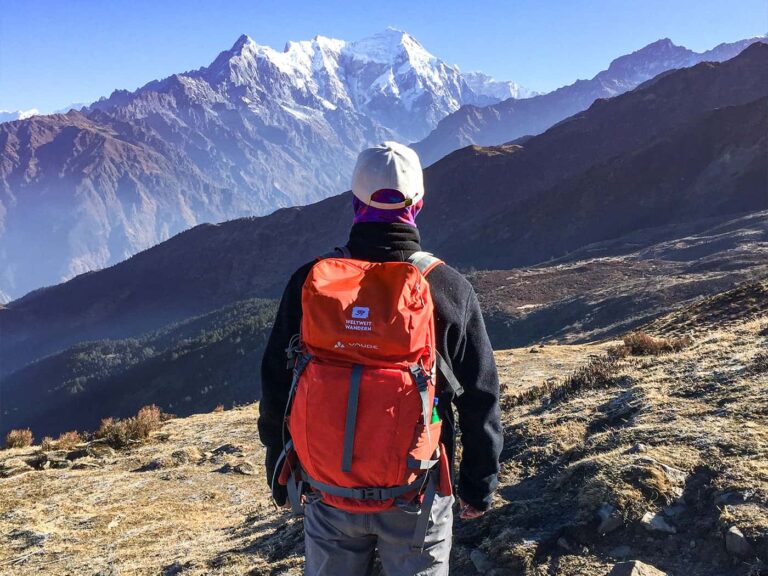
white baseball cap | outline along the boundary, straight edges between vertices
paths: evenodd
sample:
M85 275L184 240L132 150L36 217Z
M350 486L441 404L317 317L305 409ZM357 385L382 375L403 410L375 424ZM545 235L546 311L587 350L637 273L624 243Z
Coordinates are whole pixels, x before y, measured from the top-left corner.
M393 141L387 141L374 147L366 149L359 154L352 178L352 192L361 201L367 205L382 209L399 209L415 204L424 196L423 172L417 153L411 148ZM403 195L404 201L396 203L386 203L378 202L372 199L374 193L383 189L397 190Z

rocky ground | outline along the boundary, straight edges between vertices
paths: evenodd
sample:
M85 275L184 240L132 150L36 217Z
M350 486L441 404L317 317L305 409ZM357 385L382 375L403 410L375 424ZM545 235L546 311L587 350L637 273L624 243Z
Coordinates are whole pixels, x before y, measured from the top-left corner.
M757 576L768 571L768 300L768 283L760 282L655 322L656 334L686 333L693 343L682 351L652 357L616 354L617 343L539 346L496 353L502 381L505 442L499 494L492 510L481 520L456 523L452 574L599 576L627 574L666 574L676 576ZM96 442L65 451L43 451L38 447L0 451L0 574L184 574L301 574L302 525L272 506L260 472L263 453L256 434L257 405L168 421L148 441L117 451ZM643 562L646 572L622 562Z

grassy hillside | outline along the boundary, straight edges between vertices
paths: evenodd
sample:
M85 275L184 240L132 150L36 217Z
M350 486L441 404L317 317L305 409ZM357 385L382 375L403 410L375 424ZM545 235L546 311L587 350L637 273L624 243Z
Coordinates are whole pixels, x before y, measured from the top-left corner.
M499 494L491 511L477 522L456 521L452 574L604 576L620 561L638 560L674 575L719 576L755 576L768 573L768 411L768 311L765 303L768 281L746 285L671 315L650 327L659 335L684 333L693 340L682 350L657 356L624 354L616 343L546 346L498 352L505 438ZM133 574L202 574L300 575L303 550L301 524L273 508L260 470L264 455L256 433L257 404L231 410L170 420L146 442L116 452L95 442L66 452L42 452L39 446L0 452L0 566L20 575L45 573L92 574L114 569Z

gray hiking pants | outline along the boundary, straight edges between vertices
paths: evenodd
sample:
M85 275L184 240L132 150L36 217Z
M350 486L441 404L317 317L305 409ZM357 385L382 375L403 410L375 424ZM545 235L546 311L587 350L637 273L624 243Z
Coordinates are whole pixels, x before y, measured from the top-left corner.
M418 515L397 508L377 513L351 513L330 506L319 500L305 504L304 510L305 548L306 563L304 572L308 576L365 576L371 574L374 558L374 550L377 549L386 576L447 576L449 572L449 559L452 541L453 515L452 511L453 497L436 495L432 508L423 552L411 549Z

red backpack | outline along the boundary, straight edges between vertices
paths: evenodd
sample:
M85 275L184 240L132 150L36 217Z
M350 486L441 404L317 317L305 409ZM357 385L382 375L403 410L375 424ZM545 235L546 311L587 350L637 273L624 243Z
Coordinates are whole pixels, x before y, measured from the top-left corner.
M346 251L339 257L323 257L314 264L303 286L301 334L287 350L293 362L293 378L285 419L293 443L286 447L279 483L287 485L292 507L299 512L302 486L306 484L328 504L352 512L378 512L417 498L430 507L435 493L451 495L450 472L447 455L440 442L442 422L437 415L435 376L438 366L454 394L462 392L448 367L436 351L433 302L426 275L443 262L424 251L415 253L405 262L372 262L350 259Z

